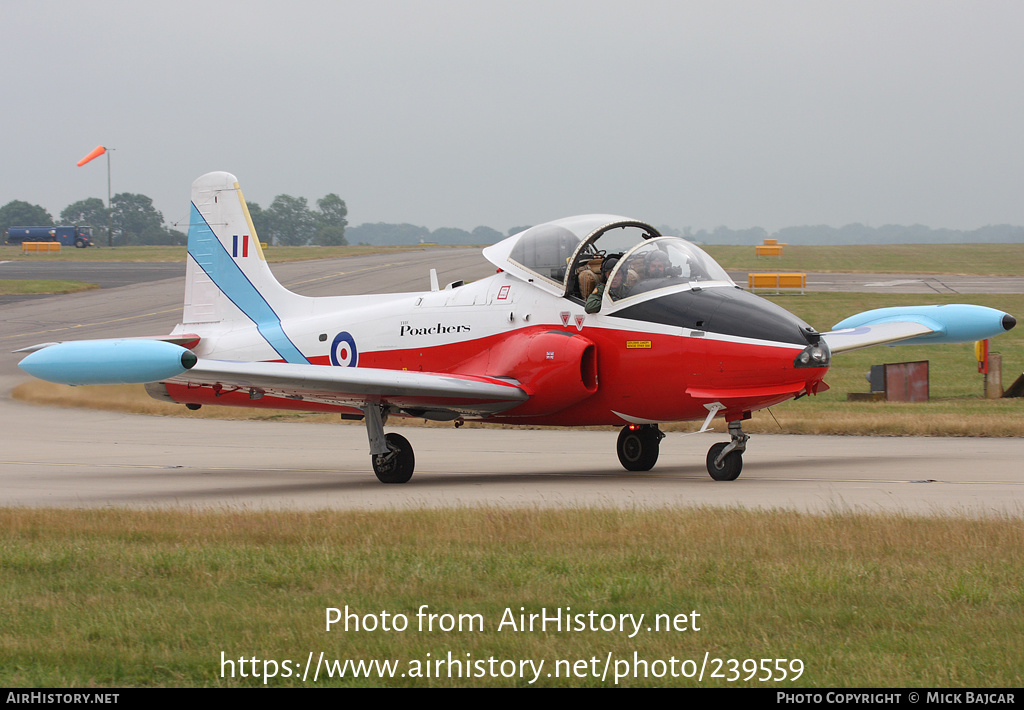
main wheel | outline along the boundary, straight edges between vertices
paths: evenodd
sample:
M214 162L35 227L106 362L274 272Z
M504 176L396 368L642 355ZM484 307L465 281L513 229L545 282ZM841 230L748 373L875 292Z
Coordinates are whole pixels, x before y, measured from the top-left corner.
M736 479L740 475L742 468L742 456L741 452L735 450L726 455L720 464L716 464L715 462L721 452L728 444L724 441L713 445L710 449L707 456L707 469L712 478L719 481L731 481Z
M656 426L645 425L635 428L626 425L620 432L617 443L617 452L620 462L624 468L630 471L646 471L652 469L658 460L661 435Z
M373 468L376 476L382 483L397 484L408 482L411 478L414 470L415 462L414 452L409 442L401 435L394 433L389 433L384 437L390 451L386 454L376 455L371 456Z

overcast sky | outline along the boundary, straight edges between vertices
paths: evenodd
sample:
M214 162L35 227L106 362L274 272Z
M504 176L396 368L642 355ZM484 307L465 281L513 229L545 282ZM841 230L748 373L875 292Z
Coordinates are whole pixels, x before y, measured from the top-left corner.
M107 195L106 160L75 166L97 143L112 147L113 192L146 193L169 222L186 220L191 180L213 169L237 174L247 199L266 207L280 192L315 200L332 191L347 201L350 225L380 221L439 226L508 228L580 213L609 212L682 228L867 224L910 224L969 229L992 223L1024 224L1024 5L1015 1L750 2L658 0L555 0L195 1L2 0L0 205L16 198L46 207L55 217L71 201Z

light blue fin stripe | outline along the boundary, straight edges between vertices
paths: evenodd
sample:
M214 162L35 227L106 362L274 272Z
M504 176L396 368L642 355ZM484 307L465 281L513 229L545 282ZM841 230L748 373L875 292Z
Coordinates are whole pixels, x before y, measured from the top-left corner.
M191 208L191 216L188 237L188 253L227 297L248 317L255 323L259 332L287 363L309 364L308 360L291 341L283 330L280 319L258 290L241 270L193 204Z

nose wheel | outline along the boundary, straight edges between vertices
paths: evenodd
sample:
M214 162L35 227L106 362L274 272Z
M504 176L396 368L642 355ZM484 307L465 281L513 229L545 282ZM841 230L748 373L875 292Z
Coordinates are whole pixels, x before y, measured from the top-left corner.
M707 469L712 478L718 481L732 481L739 477L742 470L742 454L745 450L749 436L742 432L741 422L737 420L729 423L729 431L732 438L731 442L723 442L717 443L710 448L707 457Z
M642 425L628 425L621 430L617 442L617 452L620 462L625 469L631 471L646 471L652 469L659 456L660 441L665 436L655 424L646 424Z

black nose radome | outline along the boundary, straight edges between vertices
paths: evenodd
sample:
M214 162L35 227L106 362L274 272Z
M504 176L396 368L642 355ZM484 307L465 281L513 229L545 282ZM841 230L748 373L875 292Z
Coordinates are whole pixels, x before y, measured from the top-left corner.
M1004 330L1008 331L1015 327L1016 323L1016 319L1012 316L1008 314L1005 314L1002 320L1002 325Z

